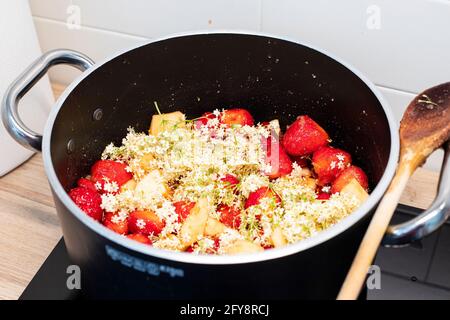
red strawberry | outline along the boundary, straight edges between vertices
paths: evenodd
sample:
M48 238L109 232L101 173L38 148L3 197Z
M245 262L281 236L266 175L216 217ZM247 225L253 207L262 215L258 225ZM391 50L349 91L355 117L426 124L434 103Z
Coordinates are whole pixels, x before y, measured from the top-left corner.
M254 124L254 120L252 116L247 110L243 109L231 109L227 110L224 110L221 114L220 118L220 122L229 126L236 125L240 125L245 126L243 125L253 126Z
M102 200L100 195L96 191L83 187L77 187L70 190L69 195L76 205L89 216L98 221L101 221L103 215L103 211L101 207Z
M103 225L117 233L122 234L127 234L128 232L128 222L126 218L122 221L114 222L115 219L112 218L116 216L116 213L106 212L103 218Z
M195 205L197 203L193 202L183 201L179 201L174 203L173 204L175 208L175 211L178 215L178 222L180 222L180 223L184 221L190 213L191 210Z
M325 146L328 142L329 137L326 131L322 128L313 120L305 115L303 116L299 116L295 122L287 129L283 137L283 145L288 154L292 156L304 156L314 152L322 146Z
M110 182L116 182L119 187L128 181L133 178L132 174L126 171L127 164L119 162L110 160L100 160L95 163L91 169L91 180L95 183L99 182L103 188L106 179Z
M328 200L330 198L330 194L329 193L321 192L317 195L317 199L320 200Z
M152 241L150 240L148 236L138 233L134 234L131 234L127 235L128 238L139 242L145 244L152 245Z
M258 205L263 198L273 198L276 204L282 203L280 197L267 187L261 187L255 191L250 193L249 196L246 201L244 206L246 209L254 205Z
M79 187L83 187L94 191L97 192L97 190L95 186L95 183L88 179L84 178L80 178L77 182L77 186Z
M340 173L335 180L332 185L331 192L333 193L340 192L352 179L356 179L363 188L367 190L368 188L368 179L366 175L362 169L356 166L352 165Z
M271 165L271 171L264 173L271 179L275 179L282 176L288 175L292 170L292 162L282 146L276 138L271 135L266 141L267 155L266 162Z
M195 120L195 128L198 129L200 129L202 125L203 126L207 125L208 121L208 120L216 118L216 117L213 113L209 112L207 112L202 115L202 116Z
M226 187L234 188L235 186L239 184L240 181L239 180L237 177L231 174L226 174L225 176L220 179L224 183Z
M231 228L238 229L241 223L241 218L240 214L241 214L240 210L237 208L221 204L221 205L218 206L217 211L220 215L220 221L227 226Z
M128 220L128 228L131 233L140 233L146 235L157 235L161 232L165 225L165 224L153 211L147 210L138 210L130 213Z
M312 162L315 171L318 177L318 183L322 185L333 182L335 178L351 164L351 158L350 154L342 150L328 146L325 146L316 151L313 155Z

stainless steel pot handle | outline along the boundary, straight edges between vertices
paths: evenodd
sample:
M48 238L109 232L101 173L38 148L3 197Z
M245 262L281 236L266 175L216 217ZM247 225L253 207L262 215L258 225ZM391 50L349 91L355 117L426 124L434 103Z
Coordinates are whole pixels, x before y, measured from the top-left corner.
M389 227L384 237L382 244L386 246L400 246L408 244L416 240L418 240L430 234L442 226L450 215L450 141L449 141L444 145L445 155L439 181L438 193L435 199L429 208L424 212L415 218L407 222Z
M83 71L93 66L94 62L88 57L78 52L64 49L59 49L50 51L44 54L32 63L8 88L5 93L2 104L2 120L5 127L11 136L19 143L25 147L33 151L41 151L42 136L27 127L20 118L18 112L18 104L21 99L33 86L39 79L43 77L50 67L60 64L67 64Z

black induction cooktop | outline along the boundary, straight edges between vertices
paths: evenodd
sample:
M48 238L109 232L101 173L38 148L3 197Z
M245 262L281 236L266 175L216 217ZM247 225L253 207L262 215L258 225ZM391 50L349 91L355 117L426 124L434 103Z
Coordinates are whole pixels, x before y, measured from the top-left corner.
M440 247L444 246L444 251L447 246L439 242L439 238L447 239L450 234L450 225L446 224L440 231L411 246L403 248L380 248L375 264L379 265L382 271L383 278L382 289L375 292L368 292L368 299L425 299L429 298L436 299L450 299L450 280L448 287L446 283L446 275L436 271L436 264L442 265L448 263L450 266L450 261L435 261L440 257L439 253ZM22 294L19 300L83 300L83 291L76 289L70 290L66 283L69 276L66 272L67 268L71 263L66 250L64 239L61 239ZM421 210L400 204L393 218L395 223L404 221L421 212ZM415 265L415 269L409 269L404 267ZM424 268L418 268L421 264Z
M19 298L21 300L74 300L82 298L82 290L69 290L66 284L68 276L66 272L68 266L72 264L68 256L63 238L61 238L55 247Z

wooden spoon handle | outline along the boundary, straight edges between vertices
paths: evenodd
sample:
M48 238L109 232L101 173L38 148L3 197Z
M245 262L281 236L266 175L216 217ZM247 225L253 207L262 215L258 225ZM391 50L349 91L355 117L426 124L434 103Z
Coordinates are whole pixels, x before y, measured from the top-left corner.
M360 246L347 276L337 298L339 300L351 300L357 299L365 280L370 267L386 230L399 201L401 195L406 186L408 180L411 175L411 171L408 163L400 166L384 197L380 203L372 219Z

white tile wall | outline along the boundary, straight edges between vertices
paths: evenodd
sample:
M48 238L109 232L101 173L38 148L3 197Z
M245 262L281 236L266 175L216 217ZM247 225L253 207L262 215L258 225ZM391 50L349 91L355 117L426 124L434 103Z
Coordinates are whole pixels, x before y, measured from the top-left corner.
M146 38L135 36L88 27L84 27L78 30L68 29L65 23L60 21L43 18L35 17L34 20L42 50L46 51L59 48L68 48L79 51L87 55L96 61L98 61L115 52L129 47L134 46L147 40ZM80 72L67 66L56 66L50 70L50 76L53 81L60 83L70 83Z
M410 92L419 92L426 88L450 80L450 1L416 0L362 0L340 1L315 0L313 5L311 1L283 0L263 0L262 30L289 36L311 43L328 50L348 61L366 74L377 84ZM368 19L377 16L371 9L379 12L379 29L369 29L367 25ZM371 13L367 13L368 8Z
M430 86L450 80L450 0L350 0L343 1L321 0L310 1L288 0L114 0L29 0L43 51L63 47L75 49L87 54L97 61L121 49L126 48L155 37L182 31L213 29L232 29L261 31L289 37L326 49L357 67L376 83L392 106L397 118L400 119L405 107L415 94ZM82 28L78 30L69 30L65 23L70 14L67 10L71 4L80 7ZM78 72L57 66L51 73L52 80L69 83ZM428 168L436 169L440 167L442 155L438 152L427 163Z
M230 29L244 29L255 30L260 28L261 8L261 0L255 0L157 0L45 0L30 0L31 5L34 15L62 21L66 20L67 14L66 10L71 3L81 8L81 17L83 25L121 32L146 37L152 37L184 31L203 29L215 29L219 28Z

